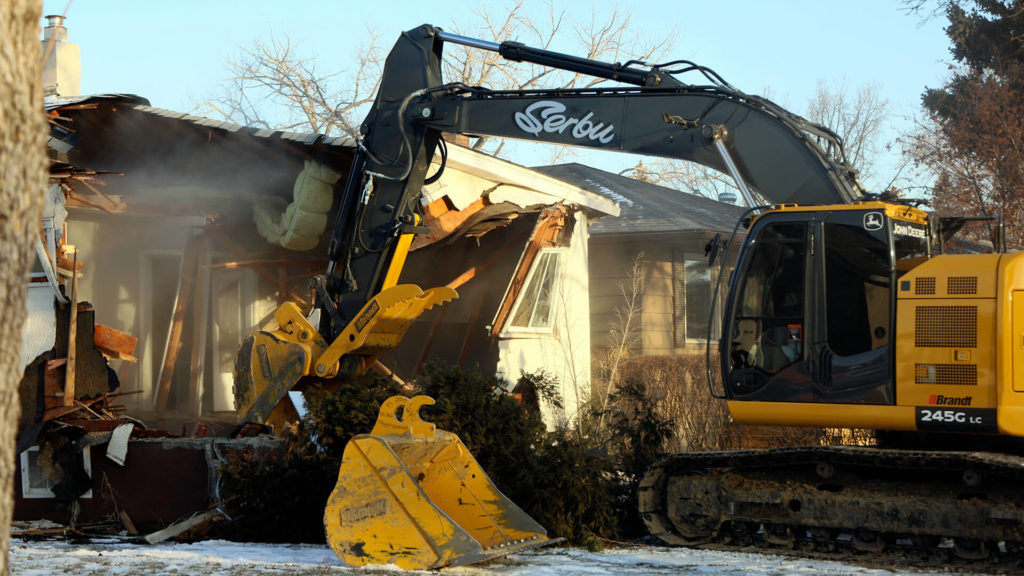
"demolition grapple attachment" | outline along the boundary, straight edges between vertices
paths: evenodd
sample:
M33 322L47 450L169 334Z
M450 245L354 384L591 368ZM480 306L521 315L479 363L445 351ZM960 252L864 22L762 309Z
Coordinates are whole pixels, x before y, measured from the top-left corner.
M342 376L354 377L364 374L380 354L397 346L408 329L425 310L457 298L455 290L443 286L425 290L411 284L401 284L385 289L368 301L332 343L328 343L304 316L296 304L287 301L273 313L279 326L276 330L255 332L246 338L236 358L234 373L234 388L236 408L241 421L278 424L290 419L295 414L287 395L305 375L328 379Z
M553 543L546 535L546 530L498 490L457 436L420 419L419 408L435 402L428 396L404 397L396 396L388 399L381 407L377 422L371 434L355 436L346 446L337 484L327 504L324 520L328 542L336 554L348 565L393 564L405 569L430 569L469 564L505 555L518 550ZM403 409L401 418L396 412Z

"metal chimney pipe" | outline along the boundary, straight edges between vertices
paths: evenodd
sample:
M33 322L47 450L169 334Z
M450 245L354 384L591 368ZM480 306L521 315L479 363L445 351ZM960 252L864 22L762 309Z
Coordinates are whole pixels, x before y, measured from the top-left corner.
M50 41L51 37L57 42L67 42L67 28L63 25L65 17L61 15L46 15L47 25L43 31L43 42Z
M58 15L46 15L47 25L43 30L42 51L44 58L42 75L44 94L48 96L76 96L80 94L81 74L80 50L78 46L68 42L67 29L64 25L65 17Z

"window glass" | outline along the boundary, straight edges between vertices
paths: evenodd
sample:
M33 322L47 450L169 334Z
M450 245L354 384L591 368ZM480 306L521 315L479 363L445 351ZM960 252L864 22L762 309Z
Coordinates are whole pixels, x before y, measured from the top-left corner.
M888 246L883 234L872 233L860 225L833 223L826 222L824 228L825 254L825 285L828 342L832 352L840 356L847 356L873 350L888 344L890 267Z
M20 454L20 465L22 489L22 497L27 499L40 498L56 498L51 489L56 483L47 476L45 469L39 462L40 450L39 446L33 446ZM83 466L87 475L92 476L90 446L85 446L82 450ZM92 498L94 492L90 489L79 497L83 498Z
M702 261L686 260L684 264L685 332L686 337L690 339L706 339L708 334L709 311L712 305L712 280L711 271L706 262Z
M730 356L733 368L759 368L772 374L801 359L803 351L803 326L806 254L805 229L803 223L791 224L776 224L763 228L759 233L741 280L740 295L736 303L735 317L732 327Z
M555 250L545 250L540 253L535 261L524 289L521 293L515 309L512 315L510 325L519 328L545 329L553 327L553 316L563 252Z

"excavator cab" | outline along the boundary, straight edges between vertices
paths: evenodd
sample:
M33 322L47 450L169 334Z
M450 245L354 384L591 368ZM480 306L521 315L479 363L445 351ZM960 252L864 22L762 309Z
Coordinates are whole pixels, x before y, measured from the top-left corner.
M894 403L893 354L892 338L895 324L895 286L901 275L930 252L930 235L922 212L913 208L876 202L849 205L808 207L783 206L762 214L752 223L733 276L720 350L727 397L732 399L777 402L803 402L887 404Z

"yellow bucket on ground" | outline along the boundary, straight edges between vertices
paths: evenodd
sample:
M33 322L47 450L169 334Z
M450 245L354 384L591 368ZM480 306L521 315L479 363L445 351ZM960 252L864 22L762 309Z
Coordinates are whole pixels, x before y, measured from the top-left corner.
M327 504L324 520L328 542L336 554L348 565L393 564L405 569L430 569L467 564L502 556L521 549L552 543L546 536L546 530L498 490L457 436L420 419L419 408L435 402L428 396L405 397L394 396L383 403L372 434L355 436L346 446L337 484ZM400 420L396 413L400 407L404 411Z

